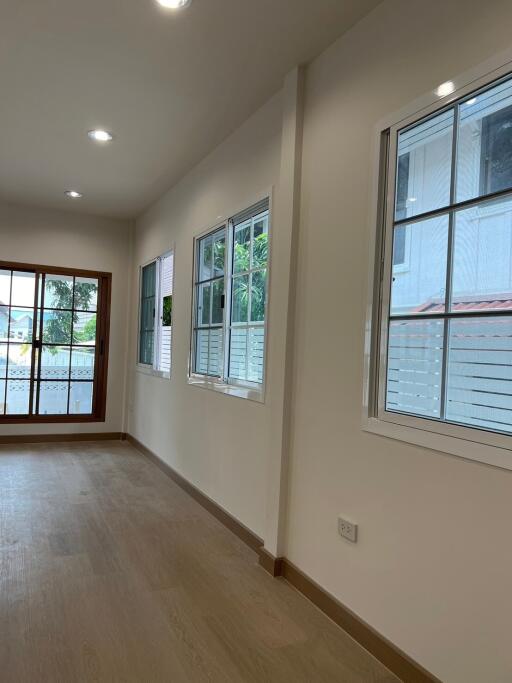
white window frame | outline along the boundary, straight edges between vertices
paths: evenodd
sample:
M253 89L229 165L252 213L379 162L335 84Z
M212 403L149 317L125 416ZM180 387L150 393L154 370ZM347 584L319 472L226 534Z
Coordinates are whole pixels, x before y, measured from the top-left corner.
M187 380L190 385L201 388L211 390L231 396L250 400L260 403L265 403L267 368L269 316L269 298L271 275L272 243L272 188L235 209L226 213L227 218L202 231L193 238L192 298L190 348ZM231 326L231 293L233 276L232 269L232 257L234 233L234 228L231 218L264 200L268 200L268 238L267 283L266 290L264 332L263 379L261 384L237 379L229 377L229 358ZM225 284L225 295L223 321L222 326L224 337L221 376L217 377L205 375L195 372L195 328L194 319L197 303L196 280L198 245L199 241L205 237L218 231L224 226L226 233L225 268L224 272Z
M175 256L175 249L173 247L160 255L149 260L139 266L138 312L137 340L136 359L136 368L139 372L164 379L170 379L172 374L174 335L171 331L171 366L170 371L163 371L159 369L160 361L160 345L162 330L162 325L158 322L162 317L162 298L160 289L161 277L161 266L163 259L172 256L173 260L172 283L172 293L174 305ZM143 269L152 263L156 263L155 304L154 352L152 364L145 364L140 362L140 336L141 314L142 280Z
M397 132L429 115L433 115L452 105L456 101L512 73L512 49L507 51L451 80L453 91L445 97L438 97L435 92L427 93L407 107L379 122L375 129L372 168L373 183L371 200L373 208L370 227L370 247L368 293L365 335L362 427L365 431L467 459L507 469L512 469L512 436L468 426L462 426L390 411L385 409L385 387L387 359L387 318L389 309L392 249L392 232L389 228L393 221L395 182L393 165L396 159Z

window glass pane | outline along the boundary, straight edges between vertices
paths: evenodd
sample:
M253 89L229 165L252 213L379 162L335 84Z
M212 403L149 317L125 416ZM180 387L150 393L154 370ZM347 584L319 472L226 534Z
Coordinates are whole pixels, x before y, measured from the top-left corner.
M253 259L252 268L261 268L267 266L268 256L268 214L256 220L255 219L253 231Z
M44 303L44 308L67 309L71 309L73 301L73 276L53 275L47 274L45 280Z
M507 317L486 317L450 320L446 416L448 420L472 426L512 433L512 320Z
M196 344L195 353L196 359L195 368L195 372L201 374L208 374L208 361L209 339L210 330L196 330Z
M211 235L203 238L199 242L199 274L198 281L204 281L213 278L213 239Z
M93 383L92 382L71 382L69 408L69 414L92 414Z
M223 340L224 336L222 328L210 329L209 344L209 351L208 374L212 376L220 376L222 367L223 345Z
M35 273L15 272L13 274L12 285L11 305L21 307L34 307L35 291Z
M388 410L415 414L420 416L440 418L442 379L444 322L440 320L414 320L412 321L392 321L389 326L386 406Z
M247 380L247 339L248 331L246 327L235 327L231 329L230 346L230 356L229 354L230 365L229 374L231 378L242 380Z
M440 312L444 311L445 305L448 235L449 217L445 215L405 226L406 238L410 240L410 247L408 267L394 265L392 272L391 299L391 314L427 313Z
M9 306L0 306L0 340L8 340L9 318L10 320L9 311Z
M407 218L408 214L408 203L414 203L415 198L409 199L409 181L410 159L410 152L404 152L398 157L397 172L397 183L396 206L396 220L401 220Z
M7 376L12 379L29 379L30 377L32 354L32 346L28 344L11 343L9 344L8 357L8 365Z
M11 415L27 415L29 411L30 382L26 380L7 380L7 391L6 414Z
M71 334L72 312L64 311L54 310L56 311L45 311L43 315L43 343L50 343L70 345L71 341Z
M5 412L5 397L6 385L6 381L2 379L1 381L0 379L0 415L3 415Z
M70 346L43 346L41 358L41 378L46 380L59 379L69 379L70 350Z
M235 273L248 271L250 268L250 252L251 230L251 222L250 220L237 226L234 232L234 245L233 266L233 270Z
M453 260L452 311L468 310L512 309L512 199L505 199L484 203L456 213L455 221L454 254Z
M461 201L512 187L512 81L507 81L473 97L460 105L459 138L457 152L457 201Z
M79 348L73 348L72 352L71 371L71 379L94 380L95 354L95 349Z
M152 298L155 296L156 284L156 264L157 263L153 262L142 268L142 294L143 298Z
M196 355L195 372L214 376L220 376L222 366L223 344L223 331L221 327L208 330L196 330Z
M151 365L153 361L154 349L154 331L148 331L146 332L142 331L140 337L139 362L143 364Z
M406 255L407 233L407 229L405 225L398 225L394 227L393 240L393 266L406 266Z
M251 328L241 327L233 327L231 334L230 359L230 378L258 383L262 383L263 379L264 330L263 326Z
M248 351L249 353L248 360L248 375L247 379L252 382L263 383L263 374L264 356L265 330L263 326L258 327L249 328Z
M85 313L80 312L74 313L73 334L73 344L90 345L95 345L96 339L96 313Z
M172 295L167 295L162 298L162 327L172 327Z
M34 314L33 309L27 308L11 308L10 315L11 316L9 332L10 341L31 343L33 335L33 322Z
M266 270L255 272L251 274L251 321L253 322L265 320L266 290L267 277Z
M213 283L213 290L212 313L212 324L221 324L223 321L223 308L224 282L224 278L218 280Z
M223 233L215 239L214 244L213 250L214 262L214 277L224 275L225 263L225 234Z
M0 378L6 378L7 356L7 348L8 348L6 343L0 343ZM1 398L1 391L0 393L0 400Z
M156 263L153 262L142 268L141 296L140 317L139 355L139 362L143 364L152 365L154 354L154 337L155 315L156 289ZM89 323L90 326L94 323Z
M54 415L67 414L68 392L69 387L68 382L50 382L40 382L39 407L39 415Z
M448 110L398 134L398 142L397 183L395 216L398 220L439 208L449 204L451 174L453 126L454 114L453 110Z
M210 301L211 293L211 284L209 283L203 285L199 285L198 292L197 325L210 325L211 305Z
M80 310L93 311L97 310L98 283L97 279L86 278L80 277L76 277L75 281L74 300L74 308Z
M0 270L0 307L2 304L9 305L10 303L11 274L11 271L7 270Z
M247 274L233 278L232 305L232 323L248 322L249 277Z

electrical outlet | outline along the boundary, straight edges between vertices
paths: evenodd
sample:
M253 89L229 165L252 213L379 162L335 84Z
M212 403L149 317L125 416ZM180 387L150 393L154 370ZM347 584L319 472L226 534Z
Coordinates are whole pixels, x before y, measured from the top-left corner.
M338 521L338 531L341 536L354 543L357 543L358 525L347 520L339 516Z

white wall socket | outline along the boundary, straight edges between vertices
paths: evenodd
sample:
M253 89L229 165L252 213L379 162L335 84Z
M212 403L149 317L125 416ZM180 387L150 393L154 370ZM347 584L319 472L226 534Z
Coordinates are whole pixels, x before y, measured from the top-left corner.
M338 521L338 531L341 536L354 543L358 542L357 541L358 529L358 525L347 520L339 516Z

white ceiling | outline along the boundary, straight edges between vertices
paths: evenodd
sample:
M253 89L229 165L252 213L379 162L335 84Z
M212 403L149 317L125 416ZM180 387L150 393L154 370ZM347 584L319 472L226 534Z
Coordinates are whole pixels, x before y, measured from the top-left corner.
M310 60L377 4L380 0L194 0L189 8L180 12L164 10L151 0L3 0L0 11L0 196L3 200L119 217L134 217L173 184L280 88L285 74L297 64ZM116 141L105 147L88 141L86 131L101 126L113 131ZM85 198L74 201L63 197L65 189L79 189Z

